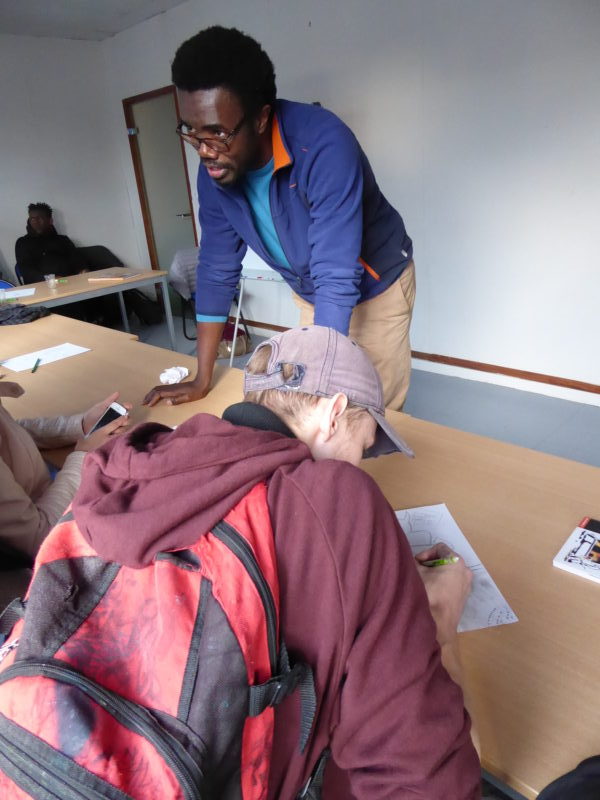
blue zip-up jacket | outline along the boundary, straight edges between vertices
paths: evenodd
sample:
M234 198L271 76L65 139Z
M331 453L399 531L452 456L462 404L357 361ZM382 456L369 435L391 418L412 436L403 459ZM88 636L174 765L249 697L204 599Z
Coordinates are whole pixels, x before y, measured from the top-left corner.
M239 279L247 245L281 275L294 291L315 306L315 324L332 327L347 335L352 311L356 304L374 297L390 286L408 265L412 257L412 244L401 217L381 193L367 159L351 130L333 113L314 105L277 100L272 127L274 169L270 184L270 204L274 226L292 270L276 263L266 250L255 227L250 206L240 185L221 187L210 178L205 167L200 165L198 173L201 236L196 295L197 320L226 319Z

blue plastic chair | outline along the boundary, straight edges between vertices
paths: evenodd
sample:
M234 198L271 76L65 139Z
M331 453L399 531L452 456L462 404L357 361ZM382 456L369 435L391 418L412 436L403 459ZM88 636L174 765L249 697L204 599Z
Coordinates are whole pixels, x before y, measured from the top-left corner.
M24 285L25 282L21 271L18 265L19 264L16 264L14 270L19 284Z
M9 289L16 288L14 284L8 281L0 279L0 289Z

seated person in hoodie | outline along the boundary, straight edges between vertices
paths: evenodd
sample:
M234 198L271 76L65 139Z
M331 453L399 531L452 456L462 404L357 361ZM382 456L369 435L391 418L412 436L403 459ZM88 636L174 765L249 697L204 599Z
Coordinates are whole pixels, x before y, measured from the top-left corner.
M65 417L14 420L0 402L0 566L0 612L5 603L25 590L30 574L30 567L42 541L70 503L79 485L84 457L87 452L102 444L123 428L129 417L122 417L97 430L86 439L86 435L119 393L114 393L82 414ZM53 480L38 448L55 448L74 444L76 449L68 455L62 468ZM23 388L17 383L0 380L0 397L17 398L23 394Z
M385 420L381 382L369 358L354 342L332 329L313 326L287 331L258 346L245 371L245 402L229 407L221 420L209 414L197 414L173 430L157 424L142 425L89 455L72 509L79 531L101 557L134 568L145 568L162 551L185 549L213 527L259 482L267 483L267 503L274 536L280 592L281 634L291 654L313 667L318 704L314 730L303 754L297 746L298 708L291 698L275 708L274 746L269 779L268 800L296 797L325 747L332 753L325 772L323 798L370 800L395 798L473 800L480 797L480 768L459 683L460 673L455 651L457 626L470 586L471 573L462 561L433 569L418 564L443 552L435 548L415 559L393 511L372 478L358 467L363 456L409 449Z
M28 205L27 234L17 240L15 247L16 261L26 284L44 281L44 275L67 276L77 274L84 270L84 265L77 253L76 247L69 237L58 234L53 224L52 209L48 204L39 202Z

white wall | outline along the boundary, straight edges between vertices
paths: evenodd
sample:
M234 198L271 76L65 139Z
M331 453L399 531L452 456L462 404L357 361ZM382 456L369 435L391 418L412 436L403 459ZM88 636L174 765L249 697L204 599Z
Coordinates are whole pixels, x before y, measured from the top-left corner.
M40 201L47 202L54 208L56 228L81 245L105 244L126 262L134 256L139 261L132 224L132 211L121 175L114 131L108 123L108 104L101 47L99 43L0 35L0 266L6 273L13 275L15 240L24 234L28 203Z

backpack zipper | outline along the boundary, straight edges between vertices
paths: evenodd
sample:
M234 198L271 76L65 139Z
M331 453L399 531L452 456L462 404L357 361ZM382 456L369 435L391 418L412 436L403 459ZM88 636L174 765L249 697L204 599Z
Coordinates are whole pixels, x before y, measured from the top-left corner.
M264 607L267 627L267 636L271 674L276 675L278 670L277 637L277 620L275 604L271 590L261 570L250 546L242 536L230 525L222 521L212 529L211 533L228 547L240 560L250 576L258 592Z
M107 795L105 790L100 791L78 780L72 772L67 776L63 777L56 774L57 768L53 758L45 759L27 752L0 733L0 767L11 780L24 791L39 798L38 792L45 792L44 797L50 796L66 800L106 800ZM107 784L107 788L113 789L111 796L117 796L126 800L132 800L131 796ZM31 761L39 771L39 775L34 777L31 773ZM101 778L91 773L98 782L103 782ZM86 768L79 766L83 774L87 772ZM19 774L15 776L15 769Z
M146 708L127 700L115 693L102 687L73 668L53 661L27 661L13 664L0 675L0 684L16 677L29 677L42 676L77 687L130 730L146 738L157 750L174 774L183 790L186 800L198 800L204 777L200 768L183 747L169 732L165 730Z

